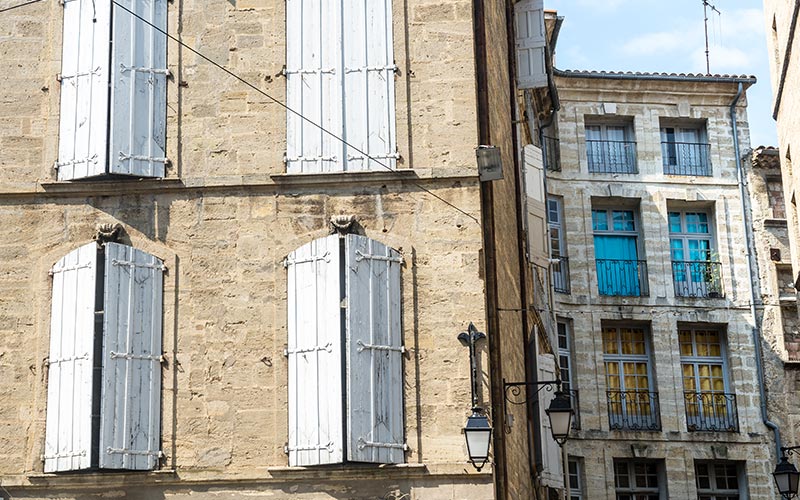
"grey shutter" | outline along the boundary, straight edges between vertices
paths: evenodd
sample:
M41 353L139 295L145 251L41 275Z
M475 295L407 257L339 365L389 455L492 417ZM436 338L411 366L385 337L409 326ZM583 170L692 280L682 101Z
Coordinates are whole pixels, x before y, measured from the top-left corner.
M382 170L395 168L397 155L395 113L395 70L393 46L392 0L343 0L343 16L347 21L347 27L343 34L343 72L345 104L344 109L344 127L345 139L356 148L381 162L385 166L368 159L364 154L346 146L346 160L341 167L345 170Z
M310 242L287 256L288 282L288 346L287 350L289 370L289 438L288 449L290 466L302 466L343 462L343 437L340 266L340 244L338 236L333 235Z
M112 38L113 42L110 115L109 173L148 177L164 177L166 160L165 150L166 128L166 81L167 77L166 54L166 36L115 4L112 19ZM167 31L167 0L116 0L119 4L132 11L160 29Z
M400 268L402 258L398 252L378 242L362 236L350 234L346 238L346 288L347 298L346 321L346 365L348 449L348 461L383 463L403 463L406 446L404 436L402 372L403 368L401 314Z
M515 14L515 28L517 63L517 80L518 87L523 89L543 87L547 85L547 76L545 62L546 33L544 22L544 11L543 0L520 0L514 4Z
M107 158L108 102L110 15L111 2L88 0L64 0L64 9L61 80L58 160L56 164L58 180L68 180L95 176L104 174Z
M161 391L163 262L156 257L128 246L115 243L105 243L105 269L103 330L104 334L101 400L100 453L100 468L145 470L152 469L157 465L160 453Z
M343 170L343 146L340 139L322 131L318 125L338 137L343 137L342 114L343 107L341 59L342 37L341 31L342 19L341 1L307 0L286 0L286 52L287 106L306 117L308 122L296 114L287 111L287 144L286 161L288 173L316 173Z
M47 406L44 463L45 472L67 471L91 468L92 420L92 379L94 360L96 264L97 256L97 247L95 243L90 243L72 251L57 262L51 272L53 276Z
M532 263L544 267L548 266L549 256L549 243L546 214L546 200L544 182L545 177L542 151L539 147L532 145L526 145L523 149L523 164L525 179L526 200L525 198L529 258Z

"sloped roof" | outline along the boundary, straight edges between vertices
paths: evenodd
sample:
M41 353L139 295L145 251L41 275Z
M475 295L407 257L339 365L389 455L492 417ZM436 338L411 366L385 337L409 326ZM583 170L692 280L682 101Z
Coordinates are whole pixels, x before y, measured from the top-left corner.
M708 75L697 73L634 72L585 70L563 70L554 68L554 74L557 76L567 77L590 78L645 80L668 80L683 81L706 82L711 83L718 82L743 83L752 84L757 81L756 77L752 75L738 75L718 74Z

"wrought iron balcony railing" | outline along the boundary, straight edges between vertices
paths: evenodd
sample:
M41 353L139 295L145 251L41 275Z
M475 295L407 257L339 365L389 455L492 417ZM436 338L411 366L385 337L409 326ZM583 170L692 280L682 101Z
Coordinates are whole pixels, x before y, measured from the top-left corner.
M646 261L638 260L596 259L596 268L599 293L603 295L620 296L649 296L649 289L647 267Z
M561 171L560 158L560 144L559 139L553 137L543 136L543 146L546 169L552 171Z
M720 262L700 261L672 261L672 271L675 294L678 297L713 298L723 298L723 294L721 274L722 266Z
M661 428L658 392L641 391L637 390L626 391L610 390L607 394L608 412L610 428L614 430L660 430Z
M687 426L689 431L698 431L735 432L739 431L736 395L731 393L711 392L688 392L684 392Z
M711 176L712 172L710 160L710 144L706 143L696 143L674 142L665 141L661 143L664 174L673 175Z
M596 173L619 173L634 174L638 172L636 161L636 142L630 141L590 140L586 140L587 155L589 172Z
M559 293L570 294L570 288L569 259L566 257L557 257L558 262L554 262L551 266L552 275L554 290Z

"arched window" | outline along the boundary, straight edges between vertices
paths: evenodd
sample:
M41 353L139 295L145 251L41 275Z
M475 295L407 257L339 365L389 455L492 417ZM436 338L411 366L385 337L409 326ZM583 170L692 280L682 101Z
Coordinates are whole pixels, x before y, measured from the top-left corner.
M404 436L402 366L401 294L400 269L402 258L399 252L367 237L350 234L343 237L333 235L315 240L293 251L285 261L288 273L289 444L289 462L292 467L346 462L403 463L406 446Z
M163 262L154 256L126 245L111 242L101 245L90 243L72 251L58 261L52 269L52 301L45 450L45 472L70 471L92 468L146 470L156 467L160 454L160 415L161 391Z

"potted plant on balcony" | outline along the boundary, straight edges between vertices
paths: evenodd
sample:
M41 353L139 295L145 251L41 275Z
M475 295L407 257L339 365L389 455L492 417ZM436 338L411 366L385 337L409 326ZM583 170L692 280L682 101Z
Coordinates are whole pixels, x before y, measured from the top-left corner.
M703 276L706 289L706 296L709 298L722 298L721 273L721 267L718 254L714 249L708 253L708 260L704 263L705 267L703 271Z

